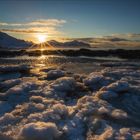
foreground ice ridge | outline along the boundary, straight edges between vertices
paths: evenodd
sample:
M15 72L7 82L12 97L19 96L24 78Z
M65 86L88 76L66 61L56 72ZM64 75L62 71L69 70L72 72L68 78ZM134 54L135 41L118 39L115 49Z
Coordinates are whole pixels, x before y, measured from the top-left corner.
M83 75L71 73L64 70L53 68L44 68L40 69L38 74L28 66L22 66L20 67L15 66L11 67L2 67L0 74L1 75L0 90L0 140L76 140L140 140L140 115L139 111L140 107L140 97L139 93L140 79L139 80L140 71L135 69L135 73L132 68L128 69L112 69L108 67L98 72L94 72L88 75Z

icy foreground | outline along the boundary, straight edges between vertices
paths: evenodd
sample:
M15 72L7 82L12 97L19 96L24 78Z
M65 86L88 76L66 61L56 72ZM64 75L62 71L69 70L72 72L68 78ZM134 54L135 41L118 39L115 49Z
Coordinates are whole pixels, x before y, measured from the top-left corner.
M104 68L100 71L94 72L88 75L83 75L71 73L62 69L50 68L43 68L37 69L24 65L17 67L18 66L8 67L1 67L0 78L0 140L76 140L134 140L140 140L140 88L140 71L135 65L127 67L127 69L123 67L111 68L114 64L104 64Z

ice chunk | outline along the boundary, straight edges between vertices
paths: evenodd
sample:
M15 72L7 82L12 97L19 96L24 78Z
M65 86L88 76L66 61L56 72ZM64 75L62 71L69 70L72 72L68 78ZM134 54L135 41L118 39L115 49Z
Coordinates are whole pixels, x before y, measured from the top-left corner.
M65 72L61 70L50 70L47 74L47 79L51 79L49 80L53 79L56 79L64 76Z
M68 116L68 110L66 106L61 104L57 104L52 107L54 113L59 114L59 115L64 117Z
M113 131L112 127L107 127L109 128L106 128L104 132L98 137L98 140L106 140L113 139Z
M118 94L116 92L110 91L100 91L98 92L97 92L96 96L104 100L110 99L118 97Z
M137 132L137 133L133 135L133 139L135 140L139 140L140 138L140 132Z
M11 124L15 123L18 119L18 117L16 117L11 113L5 113L4 116L0 117L0 124L2 125L6 125L10 123Z
M56 125L54 123L48 122L49 123L41 122L37 122L35 123L31 123L27 124L23 127L19 133L19 138L21 138L23 140L53 140L60 137L61 133L58 129Z
M41 96L32 96L31 95L30 100L37 103L41 103L43 101L43 97Z
M12 87L18 84L20 84L21 80L19 79L10 79L12 80L7 80L1 83L0 84L0 88L3 89L7 89Z
M100 90L113 91L118 93L123 92L127 92L130 88L129 89L129 84L126 82L122 81L118 81L116 82L115 82L111 84L106 87L104 87Z
M87 78L86 77L83 81L85 84L87 86L94 90L97 89L102 88L100 87L108 85L111 81L111 79L109 78L104 77L101 73L92 73L88 75Z
M52 88L56 90L57 91L65 92L69 91L73 91L75 89L76 83L74 79L75 78L69 77L63 77L61 78L60 78L53 82L50 86Z
M128 118L128 117L127 113L122 110L118 109L114 109L116 110L113 110L111 115L113 115L111 116L117 119L123 119Z

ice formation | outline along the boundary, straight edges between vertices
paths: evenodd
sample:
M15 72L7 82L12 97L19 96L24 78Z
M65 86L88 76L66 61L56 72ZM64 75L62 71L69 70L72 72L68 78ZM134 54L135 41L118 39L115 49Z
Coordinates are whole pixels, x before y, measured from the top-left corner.
M137 68L134 73L132 66L128 69L121 68L113 69L108 67L114 64L105 64L108 66L101 71L95 72L85 76L73 74L63 70L51 68L45 69L43 68L39 71L42 71L45 78L41 78L42 75L33 75L31 74L28 66L10 67L2 67L0 74L0 93L0 140L57 140L61 139L72 140L121 140L140 140L140 121L139 119L140 115L139 111L140 107L140 97L139 93L140 79L139 80L140 72Z

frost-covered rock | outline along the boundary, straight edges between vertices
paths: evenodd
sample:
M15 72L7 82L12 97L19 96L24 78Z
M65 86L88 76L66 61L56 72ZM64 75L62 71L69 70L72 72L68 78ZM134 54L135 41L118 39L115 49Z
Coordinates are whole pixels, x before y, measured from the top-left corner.
M50 85L50 87L57 91L65 92L69 91L73 91L75 89L76 83L74 79L75 78L69 77L63 77L58 79Z
M42 82L39 81L35 78L26 78L24 79L25 78L21 79L21 83L17 85L16 85L9 89L3 94L3 98L4 98L10 102L12 102L16 104L17 103L22 102L26 100L27 100L30 95L30 93L29 95L30 91L37 89L41 84L42 86Z
M16 106L17 108L16 107L17 111L19 109L21 111L22 115L26 115L25 114L27 115L38 112L43 112L41 111L45 110L45 108L44 104L38 103L24 103L24 104Z
M104 100L111 99L118 97L118 94L116 92L110 91L100 91L96 93L96 96Z
M35 123L31 123L27 124L20 130L19 134L19 138L22 140L54 140L60 137L61 133L58 129L56 125L54 123L48 122L49 123L41 122L37 122Z
M133 138L136 140L139 140L140 138L140 132L136 132L138 133L133 134Z
M106 140L113 139L113 132L114 134L112 127L107 127L109 128L106 128L104 132L97 138L100 140Z
M116 82L115 82L107 86L102 88L101 90L105 91L103 90L108 91L113 91L119 93L121 92L125 92L129 91L130 88L128 83L123 81L118 81Z
M10 79L12 80L7 80L3 82L0 83L0 89L5 89L5 90L14 86L20 84L21 80L19 79Z
M51 80L59 78L64 76L65 72L61 70L50 70L47 74L47 79L51 79L49 80L53 79Z
M58 98L58 97L62 98L66 97L67 93L74 91L76 87L76 80L75 82L74 78L70 77L61 77L63 78L59 78L50 84L45 87L42 92L43 92L45 96L53 98Z
M11 113L5 113L4 116L0 117L0 122L1 126L4 125L11 124L11 125L16 122L19 118L20 117L16 117Z
M103 100L99 100L98 98L90 96L85 96L81 98L80 98L77 103L77 109L80 111L76 114L79 116L84 118L85 117L89 117L94 115L101 114L101 109L100 111L98 110L102 107L105 107L106 108L106 112L108 113L112 113L111 112L113 108L112 106L105 101Z
M41 69L41 71L46 72L46 73L52 70L56 70L56 67L49 67Z
M116 109L112 111L111 116L114 118L119 119L123 119L128 118L128 117L127 113L122 110L118 109Z
M76 117L78 116L75 117L71 120L67 121L63 128L64 133L66 136L65 140L66 139L71 140L78 140L76 139L84 140L85 138L86 137L82 134L85 132L85 127L83 122L80 117Z
M60 115L61 116L65 117L68 116L68 110L66 106L61 104L55 104L52 108L53 112Z
M43 97L41 96L31 96L30 99L30 101L37 102L35 103L39 103L43 102Z
M112 68L103 69L99 72L95 72L88 75L79 75L56 69L57 68L49 69L45 68L44 70L37 68L40 73L38 74L34 74L28 73L28 75L22 74L18 77L14 76L10 78L8 76L16 73L0 73L0 74L8 77L1 80L0 85L0 140L40 140L54 140L58 139L75 140L102 140L109 139L113 140L130 139L140 140L139 127L140 126L139 119L140 115L139 111L140 107L139 103L140 101L139 93L140 81L139 76L140 70L135 69L138 72L132 72L135 70L130 68L126 69L119 69L118 67ZM47 79L47 73L51 77L50 79ZM60 78L59 76L64 72L64 75ZM35 68L33 72L37 72ZM40 78L42 75L44 78Z
M103 86L107 86L111 81L111 79L109 78L104 77L101 73L92 73L88 75L83 81L85 84L87 86L93 90L94 90L101 88Z

